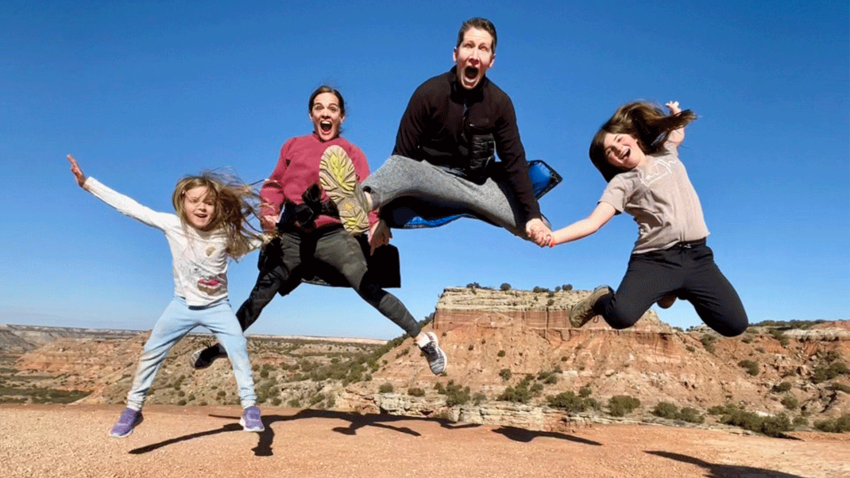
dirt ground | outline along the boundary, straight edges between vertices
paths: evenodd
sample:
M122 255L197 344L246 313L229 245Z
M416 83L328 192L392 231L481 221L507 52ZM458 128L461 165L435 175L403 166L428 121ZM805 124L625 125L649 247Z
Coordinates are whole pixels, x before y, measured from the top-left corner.
M655 425L595 425L564 434L384 415L362 415L344 412L264 407L265 433L244 433L238 423L240 407L201 407L147 406L144 411L145 420L128 439L113 439L107 433L122 409L116 406L0 405L0 477L13 477L267 477L441 477L534 477L551 476L676 478L681 477L850 477L850 435L797 434L793 439L779 439L722 431L667 427Z

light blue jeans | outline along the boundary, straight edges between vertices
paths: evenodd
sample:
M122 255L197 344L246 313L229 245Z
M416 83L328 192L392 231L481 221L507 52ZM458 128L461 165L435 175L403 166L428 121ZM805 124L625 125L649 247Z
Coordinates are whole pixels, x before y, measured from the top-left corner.
M128 407L140 410L157 373L171 348L188 333L197 326L203 326L210 330L225 349L231 362L238 388L240 400L243 408L255 405L256 397L250 363L247 350L247 341L243 334L239 323L228 301L224 299L207 306L189 306L184 298L175 296L156 323L146 344L128 397Z

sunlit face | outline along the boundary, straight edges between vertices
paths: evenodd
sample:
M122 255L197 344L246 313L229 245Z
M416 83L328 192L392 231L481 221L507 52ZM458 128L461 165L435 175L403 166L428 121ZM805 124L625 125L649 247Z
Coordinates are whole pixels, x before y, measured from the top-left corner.
M459 46L454 49L453 58L457 66L457 77L462 87L466 89L474 89L484 77L486 72L493 64L495 57L492 47L493 39L490 33L477 28L471 28L464 33L463 40Z
M192 226L199 230L206 230L214 218L215 214L215 205L213 197L206 186L198 186L186 191L183 197L183 209L186 221Z
M627 171L632 169L644 163L646 158L637 141L633 136L627 134L617 133L607 133L604 138L603 143L605 157L608 163L622 170Z
M339 100L335 94L328 92L324 92L316 96L311 107L310 114L310 118L314 125L314 130L322 141L329 141L339 136L340 127L344 119L341 108L339 104Z

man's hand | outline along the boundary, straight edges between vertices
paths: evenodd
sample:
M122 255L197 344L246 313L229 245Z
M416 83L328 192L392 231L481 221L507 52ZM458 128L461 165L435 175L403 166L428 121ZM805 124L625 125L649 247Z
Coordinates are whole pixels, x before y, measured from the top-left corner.
M551 241L551 231L540 218L533 218L526 223L526 233L529 239L539 246L542 247L546 247L550 245Z
M388 245L389 241L392 237L391 229L388 227L383 219L378 219L380 220L371 226L368 232L368 239L370 246L370 255L373 254L376 249L384 245Z

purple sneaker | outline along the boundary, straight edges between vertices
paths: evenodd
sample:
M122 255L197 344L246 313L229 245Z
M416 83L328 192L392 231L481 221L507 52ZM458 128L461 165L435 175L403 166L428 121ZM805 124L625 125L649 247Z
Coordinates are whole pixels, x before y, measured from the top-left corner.
M116 438L123 438L132 434L134 427L141 423L143 421L143 417L141 411L132 409L128 407L122 411L122 413L117 423L112 428L109 435Z
M244 409L244 411L239 423L243 428L244 431L253 432L263 432L265 429L261 419L260 409L255 406L251 406Z

